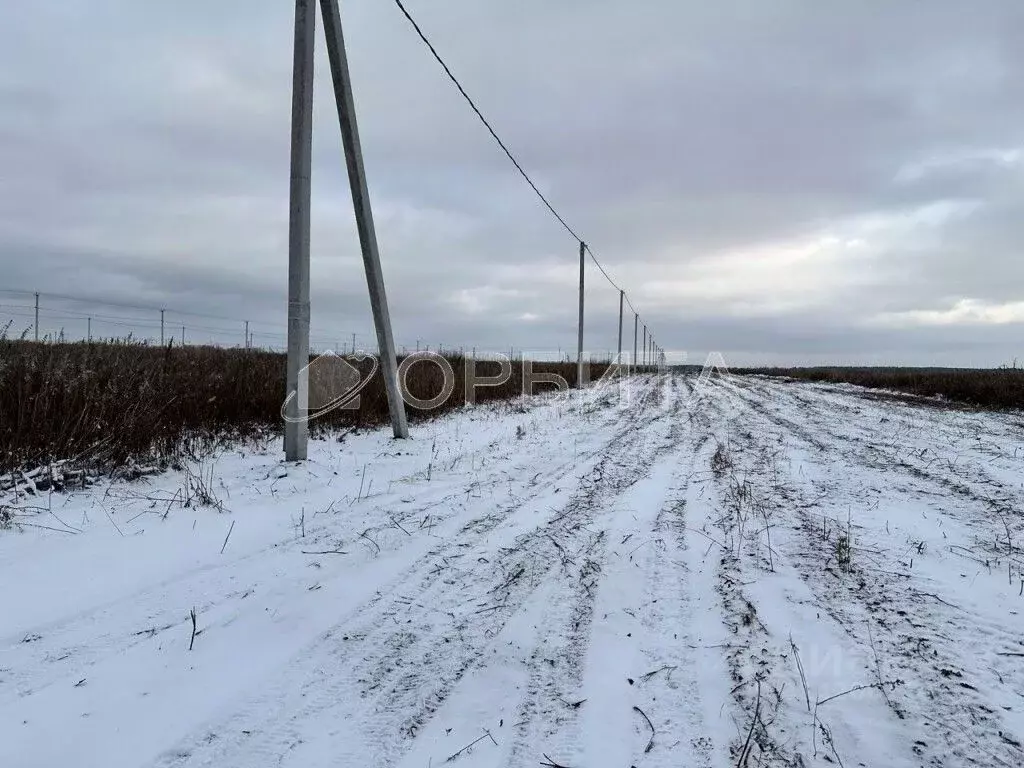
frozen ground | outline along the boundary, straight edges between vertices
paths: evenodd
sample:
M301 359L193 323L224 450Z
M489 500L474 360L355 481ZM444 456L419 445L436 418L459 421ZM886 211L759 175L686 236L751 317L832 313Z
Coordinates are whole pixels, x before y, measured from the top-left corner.
M650 377L637 381L623 402L608 388L569 401L544 399L463 412L414 428L414 441L396 443L381 431L316 444L304 466L282 466L276 448L228 453L185 472L32 499L0 536L0 766L174 767L465 766L671 767L708 766L1021 766L1024 735L1024 416L968 413L842 388L738 378L713 379L695 393L693 377Z

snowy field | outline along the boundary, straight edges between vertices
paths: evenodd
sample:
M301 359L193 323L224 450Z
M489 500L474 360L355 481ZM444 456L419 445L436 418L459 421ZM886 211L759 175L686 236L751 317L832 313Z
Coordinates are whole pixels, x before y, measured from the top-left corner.
M227 452L184 471L31 499L0 537L0 766L19 768L433 766L699 767L706 766L1024 766L1024 415L965 412L860 390L747 378L714 378L695 391L696 378L664 375L639 379L621 401L613 389L471 409L413 428L414 440L396 443L382 430L314 444L304 466L282 466L277 445Z

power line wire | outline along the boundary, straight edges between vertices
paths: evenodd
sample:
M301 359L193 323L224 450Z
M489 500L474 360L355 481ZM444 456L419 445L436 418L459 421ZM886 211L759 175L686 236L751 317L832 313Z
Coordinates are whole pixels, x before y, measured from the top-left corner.
M594 263L612 286L616 289L624 292L607 273L590 248L591 247L584 242L584 247Z
M24 296L33 296L37 295L41 297L94 305L157 312L162 311L173 315L220 320L228 322L244 322L244 319L220 315L178 310L170 307L129 303L103 299L48 292L38 292L21 289L0 289L1 293ZM278 327L284 327L279 324L274 324Z
M583 245L594 263L608 282L617 290L625 294L624 290L613 280L582 237L575 232L553 206L532 180L469 95L404 5L403 0L395 0L396 5L413 28L420 39L428 49L493 138L545 206L575 240ZM638 313L626 295L626 301L632 310Z
M401 0L394 0L397 6L412 26L422 41L426 45L452 82L456 87L494 139L512 162L522 176L549 210L569 233L573 237L579 242L583 241L556 210L534 183L518 161L498 135L460 83L403 4Z

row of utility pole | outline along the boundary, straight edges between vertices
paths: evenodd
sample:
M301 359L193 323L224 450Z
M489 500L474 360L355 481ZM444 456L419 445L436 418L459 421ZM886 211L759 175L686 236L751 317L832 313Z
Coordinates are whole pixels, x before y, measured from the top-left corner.
M93 338L93 319L131 328L131 321L136 321L140 326L151 327L148 320L140 318L113 318L101 314L95 318L91 315L79 314L71 314L77 319L86 319L85 340L91 342ZM153 307L147 309L159 314L160 322L159 341L162 346L169 340L174 341L174 336L167 337L168 316L188 314L179 311ZM33 336L36 341L40 341L41 335L40 313L43 309L41 300L48 295L35 291L34 295L34 322L32 326ZM350 342L320 342L320 347L329 346L333 343L334 351L340 354L357 353L357 335L354 331L350 336ZM446 351L457 352L461 355L465 354L465 348L461 347L425 344L422 339L416 339L415 352L434 350L442 355ZM252 349L254 334L250 332L250 320L239 321L242 325L245 349ZM181 344L185 345L189 328L184 323L180 326L181 332ZM211 329L200 326L197 330L221 334L230 334L226 329ZM515 357L515 349L510 347L509 358ZM407 348L402 347L403 356L411 351ZM476 358L476 348L472 347L472 357ZM59 313L64 310L54 310Z
M662 351L655 342L653 335L649 335L647 325L643 323L643 346L638 348L638 328L640 324L639 315L634 309L634 330L633 353L630 365L643 369L655 368L659 366L663 356ZM583 369L584 324L585 268L587 245L581 240L579 244L579 299L577 349L577 386L583 386ZM625 291L619 288L618 344L617 365L623 365L623 320L626 298Z
M40 302L41 292L34 292L34 315L33 334L34 340L38 342L40 338ZM160 343L164 346L166 339L166 309L160 307L159 311L160 319ZM247 350L251 347L252 337L249 331L249 320L244 320L244 345ZM92 316L85 316L87 324L86 340L92 342ZM182 344L185 343L186 326L182 324ZM119 320L113 320L114 324L118 324ZM77 315L80 319L83 315Z
M308 409L308 383L310 307L310 227L313 96L316 0L296 0L292 96L288 306L288 346L286 384L287 404L284 445L288 462L307 458L308 423L301 417ZM338 0L320 0L333 89L379 352L379 361L386 388L394 437L409 437L404 403L399 390L396 353L369 196L364 169ZM583 384L584 294L586 244L579 241L580 272L577 359L577 387ZM642 350L637 345L638 314L634 311L634 339L633 362L653 367L661 352L644 323ZM618 363L622 361L622 329L625 294L620 288Z

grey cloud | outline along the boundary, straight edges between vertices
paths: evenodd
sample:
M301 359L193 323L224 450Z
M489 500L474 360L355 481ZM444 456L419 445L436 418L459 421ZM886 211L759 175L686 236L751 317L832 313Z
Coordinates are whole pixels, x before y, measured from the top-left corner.
M945 308L958 297L1014 302L1024 275L1016 244L1024 240L1019 166L982 162L926 166L934 159L1024 146L1021 26L1024 8L1011 0L971 6L949 0L920 4L765 2L524 2L500 5L409 1L409 7L526 168L645 311L663 346L773 355L796 362L830 354L855 357L883 347L894 360L965 359L993 364L1013 358L1019 327L880 328L869 323L873 313ZM8 4L0 18L0 286L136 300L284 325L292 4L189 1L159 5L113 0L71 0L58 4ZM573 341L575 244L534 198L390 2L343 2L360 121L397 336L460 345L565 348ZM767 317L657 300L644 286L717 254L767 249L849 228L862 217L887 217L948 200L975 200L975 212L889 241L885 232L873 234L868 276L839 294L830 310L780 310ZM324 51L320 40L315 143L314 328L326 336L355 330L369 340L370 322ZM592 269L588 317L595 349L614 348L616 297ZM760 290L736 273L735 284L753 296ZM541 280L561 260L565 277ZM925 168L916 178L899 177L916 164Z

